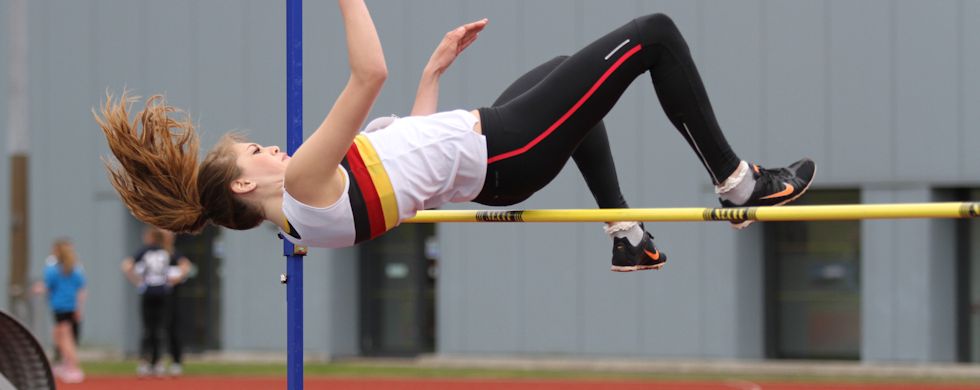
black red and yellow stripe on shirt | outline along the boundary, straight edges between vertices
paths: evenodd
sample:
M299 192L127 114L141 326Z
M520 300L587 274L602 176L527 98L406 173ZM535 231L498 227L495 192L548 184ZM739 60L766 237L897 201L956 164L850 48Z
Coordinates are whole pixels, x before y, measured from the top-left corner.
M356 235L355 244L377 237L398 225L398 210L396 197L389 177L377 153L366 136L362 134L355 137L354 142L341 164L348 172L351 179L348 194L352 209Z
M383 166L380 158L368 139L363 135L358 135L341 163L342 167L347 171L350 182L348 193L353 215L355 231L355 244L372 239L381 235L396 226L398 222L398 210L396 197L389 177ZM298 233L289 224L289 234L295 237L300 238Z

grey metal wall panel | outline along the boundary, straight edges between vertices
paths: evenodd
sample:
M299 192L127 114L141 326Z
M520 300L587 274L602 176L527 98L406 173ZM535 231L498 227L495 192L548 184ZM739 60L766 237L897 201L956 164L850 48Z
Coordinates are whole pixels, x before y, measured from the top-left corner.
M958 171L958 123L957 36L957 2L923 2L902 0L896 2L895 52L894 59L895 68L896 118L894 145L896 156L895 170L902 178L908 180L956 179ZM929 28L923 28L923 22L928 23Z
M436 313L437 327L437 350L443 353L455 353L464 352L467 344L467 334L463 314L469 301L466 280L467 265L471 248L484 248L479 235L466 232L462 229L444 224L437 226L437 235L439 239L439 263L437 285L437 309ZM451 246L447 243L457 243ZM455 313L447 316L446 313Z
M138 312L134 310L120 310L126 304L126 298L136 296L136 289L123 278L119 266L123 257L121 250L130 237L126 233L127 213L115 199L102 198L93 203L91 220L87 221L87 228L90 232L86 238L75 238L80 254L86 255L82 258L89 286L84 321L83 331L83 345L122 348L125 342L120 335L135 334L139 326Z
M896 302L896 314L899 318L895 334L897 338L896 354L892 359L908 361L926 361L929 355L930 345L929 336L931 319L921 314L929 311L929 299L932 295L928 281L930 264L920 260L931 257L928 252L929 222L921 220L895 221L895 240L884 245L895 245L901 241L902 247L889 266L898 268L897 283L892 287L893 298ZM896 191L895 198L897 202L931 201L927 188Z
M304 352L325 354L329 351L328 347L331 343L333 330L332 315L332 304L336 298L341 298L351 305L356 305L356 295L338 297L330 291L337 286L339 281L332 277L331 269L339 262L332 261L332 252L320 250L315 250L304 259L304 328L308 327L309 331L304 331ZM285 272L286 264L280 248L278 257L264 259L275 265L278 273L269 276L275 276ZM262 240L266 245L276 247L282 244L272 242L270 234ZM271 319L283 325L285 330L286 318L284 317ZM356 264L357 259L347 259L345 266ZM344 320L338 318L337 325L344 324ZM284 292L287 285L278 285ZM346 281L354 282L353 278L347 277ZM352 275L357 275L356 270L352 270ZM287 305L285 300L278 305ZM242 315L255 315L249 312Z
M980 68L980 22L980 1L960 1L961 7L958 12L960 27L959 36L960 42L958 50L961 56L959 67L959 71L962 78L958 84L958 88L960 139L961 179L967 181L974 181L980 178L980 153L975 152L980 149L980 110L974 109L980 106L980 72L976 71Z
M410 59L407 53L415 49L413 40L408 36L411 24L406 13L411 6L409 2L398 2L389 4L381 9L372 9L372 15L374 19L385 50L385 58L389 71L389 76L382 93L379 97L374 108L378 115L386 115L390 113L396 113L402 115L408 115L413 100L407 97L414 96L414 84L417 80L418 73L409 71L418 65L409 63ZM348 74L347 65L341 68L332 68L329 72L335 75ZM423 24L432 24L425 16L417 20ZM323 6L337 8L334 4L324 2ZM338 49L347 47L339 45Z
M469 302L469 295L467 279L468 265L471 261L474 248L499 253L499 248L485 241L480 229L488 227L477 224L437 224L436 229L439 255L438 260L436 326L437 339L436 344L437 352L449 354L465 352L468 334L464 317L459 314L464 313ZM473 203L454 205L462 209L477 209L480 205ZM498 246L508 248L513 246L513 242L498 242ZM488 261L501 261L497 257ZM444 313L455 313L455 315L444 315Z
M930 227L928 253L929 264L928 269L929 296L927 304L929 308L929 329L927 336L931 342L926 360L932 362L957 362L957 344L961 341L957 339L957 305L949 303L957 301L957 265L958 259L957 226L960 221L945 219L928 220ZM937 202L958 200L950 193L934 191L930 201Z
M239 129L247 131L254 141L264 144L284 144L285 135L275 138L276 132L266 128L242 128L254 124L242 121L251 110L246 104L247 91L257 87L246 74L247 68L253 66L250 58L246 58L246 45L259 52L271 52L274 47L266 41L245 41L250 37L246 32L246 22L244 18L247 6L235 1L196 2L193 6L191 22L195 25L189 27L195 31L190 56L181 60L193 68L193 84L190 91L190 103L195 107L192 114L202 133L202 145L213 145L221 134L228 130ZM276 80L279 88L268 89L269 94L282 88L282 80ZM266 103L273 103L272 99L261 99L259 104ZM271 108L282 104L267 104ZM276 123L280 129L285 123ZM260 78L272 79L271 75Z
M273 351L281 351L285 344L285 289L279 282L279 276L284 270L281 247L271 243L271 232L266 227L245 232L224 232L221 237L221 244L224 254L223 259L222 275L224 282L222 292L222 348L232 351L252 350Z
M446 245L442 243L450 240L459 242L466 238L466 234L457 229L447 228L446 223L436 226L436 236L439 237L437 265L436 291L436 350L442 353L450 354L462 351L463 339L463 329L457 316L448 316L444 313L460 313L465 302L464 297L465 288L461 283L465 261L465 254L462 245ZM447 258L456 260L448 262L442 260Z
M9 27L6 20L0 28L5 29L4 38L0 40L0 91L7 91L9 87L10 53ZM0 140L0 150L3 154L3 167L9 166L8 134L8 94L0 94L0 125L3 130ZM0 283L6 284L9 279L10 260L9 256L10 250L10 233L0 235L0 254L4 254L0 259ZM10 226L9 204L10 200L10 191L0 191L0 214L0 226ZM4 183L4 188L9 188L10 176L10 168L0 169L0 183ZM8 311L8 289L0 289L0 307ZM0 9L4 10L4 18L8 15L10 8L10 0L0 0Z
M523 264L519 271L525 275L524 297L520 300L524 319L522 351L530 352L571 353L576 351L581 328L579 299L581 295L578 283L583 268L578 265L577 227L567 224L545 224L535 231L529 231L521 258Z
M50 141L47 129L51 128L52 117L38 107L50 107L49 99L51 78L47 77L49 57L49 36L53 35L46 25L51 4L47 2L33 2L28 5L29 20L28 25L29 43L28 58L30 77L28 88L29 100L30 161L28 185L31 196L29 210L31 221L30 234L28 246L31 275L40 275L38 257L46 256L49 251L50 236L38 237L37 232L62 227L47 220L47 214L40 214L39 211L48 210L37 206L46 204L47 199L42 196L34 197L33 195L43 195L43 187L38 186L37 172L53 176L64 171L51 170L48 156L59 156L44 149Z
M243 21L241 27L241 56L223 59L232 63L241 61L243 79L239 81L244 86L240 104L244 113L242 119L225 116L221 111L209 114L223 119L227 128L223 126L212 130L218 133L231 129L245 127L251 136L255 137L257 141L286 147L285 138L285 96L286 92L285 77L285 10L279 3L256 0L251 0L242 4ZM316 56L309 58L322 50L306 50L304 59L305 72L323 73L322 68L317 67ZM304 129L315 129L322 119L315 116L304 119ZM305 107L320 107L331 103L320 100L306 100ZM318 46L322 41L318 39L307 45L312 49ZM322 80L308 85L312 86L323 84ZM313 29L317 26L306 24L305 28ZM235 81L228 79L229 84ZM313 99L305 95L305 99Z
M886 0L856 2L844 1L830 2L830 77L829 84L830 122L825 130L829 139L829 159L820 162L819 181L826 183L826 179L847 182L876 181L888 180L893 177L896 156L888 140L892 138L892 110L891 13L892 3Z
M762 60L765 48L762 41L765 28L762 23L762 1L744 1L740 2L713 2L702 9L702 18L705 31L700 40L700 49L695 49L700 55L697 63L720 125L733 149L744 159L755 161L763 158L764 89L764 68Z
M471 256L465 266L466 273L463 277L466 287L466 304L462 312L453 314L461 317L462 324L466 328L464 349L469 352L487 352L498 353L519 351L524 343L522 339L524 324L521 308L525 292L525 276L522 272L524 260L523 249L524 243L528 238L523 229L509 226L498 225L481 227L474 239L463 241L470 244L468 250L487 253L489 256ZM443 261L454 261L452 258Z
M861 311L861 355L863 360L874 361L887 361L895 356L899 340L898 335L899 319L896 306L900 303L893 298L901 268L897 267L894 260L901 255L898 247L891 244L897 241L895 221L868 220L861 222ZM888 203L896 201L894 194L886 189L864 188L862 192L862 203Z
M580 342L583 353L591 355L619 355L630 356L641 355L644 333L659 331L645 322L645 317L640 309L650 304L650 297L639 293L643 283L657 283L666 277L661 275L619 274L608 271L608 266L599 263L609 255L609 239L596 230L588 229L582 237L583 252L581 264L583 275L582 289L584 293L582 297L582 329Z
M765 274L764 269L765 253L763 236L764 230L758 226L738 233L735 247L737 276L734 276L736 308L734 316L728 319L737 329L735 344L736 349L732 353L733 357L754 359L765 358L765 332L766 328L764 298L765 300Z
M954 333L955 315L949 302L953 301L955 258L951 243L954 228L950 221L912 220L862 221L862 359L870 361L952 361L955 357ZM863 201L869 203L892 202L925 202L938 200L928 188L877 189L869 188L863 192Z
M199 31L197 21L197 3L186 0L179 0L172 2L143 2L141 21L142 39L140 43L140 65L144 70L144 94L157 93L165 93L170 103L178 107L195 107L199 103L195 94L200 75L196 70Z
M766 116L762 140L764 163L773 166L783 166L807 154L817 161L827 161L829 145L826 129L829 125L827 100L829 69L828 47L827 2L799 1L768 2L764 4L764 25L766 29L764 43L765 90Z
M736 357L739 326L737 320L739 311L749 311L751 302L743 302L737 292L739 270L740 266L746 266L747 261L737 256L731 256L726 249L734 245L736 237L731 228L722 224L705 224L700 227L698 236L701 238L702 244L699 249L699 258L693 259L700 263L698 282L703 288L700 295L701 303L697 308L700 313L701 326L699 326L701 345L698 352L700 356L719 358ZM702 195L702 199L709 198ZM684 261L689 259L678 259Z
M46 233L42 238L35 233L44 232L52 224L48 218L47 207L39 207L49 202L50 186L40 182L31 173L28 183L31 198L28 205L30 218L28 254L30 263L31 275L40 277L43 264L33 257L45 257L49 252L52 235L57 233ZM47 59L50 55L49 36L57 36L56 32L51 32L46 27L38 26L39 23L29 23L29 58L30 68L45 74L50 73ZM51 141L47 131L56 120L40 114L36 109L31 111L30 124L30 154L35 157L41 147L40 152L57 155L58 151L49 150L58 146L48 146ZM48 106L50 102L48 86L52 78L44 77L43 82L29 84L31 107ZM49 158L33 158L29 170L43 172L65 172L52 169ZM44 20L50 19L50 4L45 3L29 7L29 15ZM54 227L64 230L64 226L55 225Z
M357 249L345 249L330 252L330 258L322 260L327 270L325 280L330 281L323 286L323 295L314 295L310 299L327 301L327 305L321 305L323 318L324 333L329 336L321 351L332 356L353 356L359 354L359 307L358 303L359 291L358 279L353 275L358 275L359 259ZM311 328L311 332L318 332L317 328Z

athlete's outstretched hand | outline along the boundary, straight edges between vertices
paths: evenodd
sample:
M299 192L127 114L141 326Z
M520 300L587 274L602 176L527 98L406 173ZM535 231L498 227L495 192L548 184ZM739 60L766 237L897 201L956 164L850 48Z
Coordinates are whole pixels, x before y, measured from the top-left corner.
M488 23L488 19L483 19L459 27L447 33L437 47L431 57L426 67L427 71L435 72L437 74L442 74L454 61L458 56L463 51L473 43Z
M410 115L428 115L436 112L438 108L439 88L439 81L442 75L462 52L476 40L479 34L488 23L487 18L458 27L447 33L434 51L422 73L414 104Z

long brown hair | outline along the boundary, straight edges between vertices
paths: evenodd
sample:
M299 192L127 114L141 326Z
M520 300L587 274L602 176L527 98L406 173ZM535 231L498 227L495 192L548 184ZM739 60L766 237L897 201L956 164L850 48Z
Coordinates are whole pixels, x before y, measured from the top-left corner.
M167 104L162 95L148 97L143 108L131 122L128 115L132 105L137 99L125 91L117 100L110 93L98 112L93 109L93 115L106 137L108 145L118 164L106 160L105 164L111 183L133 215L145 223L170 231L197 233L210 222L233 229L242 230L253 228L263 221L260 209L239 199L231 190L231 182L242 174L230 145L242 140L238 135L226 134L198 165L199 140L193 124L185 112Z
M54 241L52 251L53 256L57 259L57 263L60 267L63 274L68 275L73 272L77 259L71 241L65 238L61 238Z

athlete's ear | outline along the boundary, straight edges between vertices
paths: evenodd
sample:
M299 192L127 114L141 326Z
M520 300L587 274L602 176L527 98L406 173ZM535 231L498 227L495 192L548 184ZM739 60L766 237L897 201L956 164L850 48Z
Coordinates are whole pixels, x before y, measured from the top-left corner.
M254 190L257 186L256 182L242 178L232 180L231 187L232 192L238 195L242 195L250 192Z

